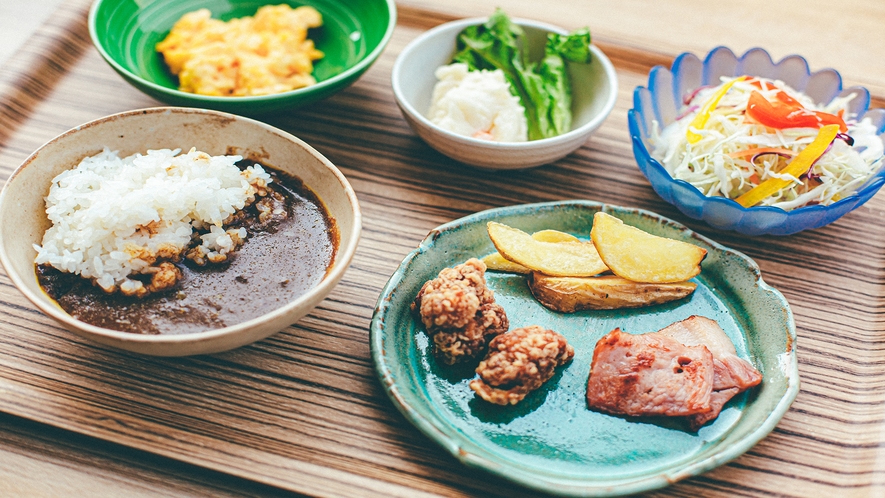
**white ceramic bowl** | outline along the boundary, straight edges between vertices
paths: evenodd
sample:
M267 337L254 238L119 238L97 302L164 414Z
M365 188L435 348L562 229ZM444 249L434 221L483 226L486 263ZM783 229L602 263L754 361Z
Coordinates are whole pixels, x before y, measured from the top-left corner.
M0 260L10 278L20 291L41 310L70 330L84 337L109 346L144 354L166 356L180 356L218 352L238 347L264 338L297 321L315 307L339 281L350 263L358 243L361 227L361 216L356 195L344 176L330 161L298 138L261 122L221 112L196 109L162 107L125 112L99 119L65 132L37 150L13 173L0 194ZM74 319L42 290L36 279L34 262L36 254L32 244L39 244L50 223L46 217L44 199L48 193L52 178L61 172L76 166L82 158L99 153L106 146L124 156L150 149L195 147L213 155L236 154L267 164L301 179L322 201L337 225L340 236L338 250L332 265L323 280L307 293L269 313L237 325L197 333L176 335L143 335L101 328Z
M617 95L617 80L614 68L602 51L591 45L591 64L570 64L569 71L573 96L572 108L573 116L572 130L562 135L550 138L518 143L493 142L455 134L433 124L425 115L430 107L433 88L436 83L435 70L440 66L449 64L455 52L457 35L466 27L483 23L487 18L472 18L445 23L424 33L407 45L395 62L392 72L392 86L395 98L406 120L414 131L431 146L440 152L463 163L490 169L519 169L543 165L559 159L579 148L602 123L613 109ZM567 34L566 30L546 23L516 18L512 20L524 29L533 61L541 57L548 32Z

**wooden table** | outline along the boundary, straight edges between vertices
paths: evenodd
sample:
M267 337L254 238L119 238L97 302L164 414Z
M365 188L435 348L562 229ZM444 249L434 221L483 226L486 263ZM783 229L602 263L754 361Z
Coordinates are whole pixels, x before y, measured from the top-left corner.
M365 216L362 244L342 284L307 318L262 342L224 354L184 359L143 358L94 345L64 331L38 311L0 274L0 496L285 495L291 493L348 496L529 496L527 490L462 465L412 427L394 408L375 379L368 344L368 324L380 289L402 259L434 226L483 209L527 202L582 198L655 210L757 260L767 282L784 292L796 317L802 391L775 431L746 454L719 468L651 495L660 496L880 496L885 494L885 316L881 311L885 242L882 195L827 228L783 238L745 238L691 221L657 197L635 166L625 122L632 92L654 64L667 64L683 49L701 54L720 44L741 51L762 45L777 58L792 53L807 55L812 68L839 67L847 83L868 85L880 107L885 97L885 69L878 56L885 53L885 37L877 35L885 19L885 4L871 0L846 6L815 0L772 3L755 0L731 3L564 0L540 8L535 1L454 0L447 2L399 1L399 23L387 51L357 84L328 100L268 121L301 137L337 164L355 187ZM542 20L570 28L588 25L619 71L620 95L614 114L581 150L555 164L523 172L481 173L438 155L410 132L393 101L388 76L399 50L422 31L453 18L487 15L499 3L513 16ZM125 84L100 58L90 43L85 23L88 0L67 1L0 70L0 179L5 180L22 160L48 139L76 125L115 112L159 104Z

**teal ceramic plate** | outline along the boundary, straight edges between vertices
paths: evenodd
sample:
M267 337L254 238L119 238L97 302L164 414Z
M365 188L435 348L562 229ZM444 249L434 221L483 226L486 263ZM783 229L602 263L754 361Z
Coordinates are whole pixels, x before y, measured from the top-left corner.
M716 467L744 453L773 429L797 395L799 386L793 316L783 295L763 282L757 265L750 259L655 213L581 201L510 206L477 213L434 229L414 252L408 255L382 291L371 325L371 348L378 376L394 404L415 426L467 465L481 468L534 489L570 496L615 496L658 488ZM488 271L487 280L514 327L539 324L562 333L575 348L575 358L540 389L512 408L491 405L475 397L467 384L474 375L470 368L454 369L435 361L425 329L412 317L409 306L422 284L443 269L495 251L484 226L491 219L531 232L550 227L588 239L594 213L603 210L650 233L692 242L708 250L696 292L686 300L639 310L596 311L562 314L546 310L533 299L522 276ZM653 331L695 314L716 319L734 343L740 356L752 362L764 375L762 385L733 399L719 417L693 434L673 421L658 419L630 419L589 411L585 403L586 383L595 342L616 326L634 334Z
M396 21L396 8L393 0L361 0L356 2L337 0L95 0L90 11L89 28L93 42L101 55L124 79L145 93L167 104L215 109L240 114L260 114L290 109L322 99L354 82L378 57L391 37ZM293 7L309 5L317 9L323 17L323 27L310 30L309 36L326 56L315 63L313 74L318 84L303 88L267 96L228 97L206 96L179 91L176 78L169 72L161 55L154 50L155 45L164 39L175 22L184 14L202 8L209 8L213 17L224 20L253 15L262 5L277 5L285 2Z

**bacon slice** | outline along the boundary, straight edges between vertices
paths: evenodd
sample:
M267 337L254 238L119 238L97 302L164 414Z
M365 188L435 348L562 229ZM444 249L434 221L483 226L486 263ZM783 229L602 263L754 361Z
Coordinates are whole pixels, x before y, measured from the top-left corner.
M595 349L588 381L587 402L590 408L614 414L635 416L644 415L689 416L710 412L714 373L713 357L708 348L702 345L687 346L677 340L658 333L641 334L633 335L616 328L597 342Z
M725 404L735 395L759 384L762 379L762 374L748 362L738 357L733 344L716 321L702 316L692 316L687 319L673 324L657 332L688 346L705 345L713 355L714 368L713 391L711 398L711 411L690 417L689 422L693 430L697 430L707 422L716 418Z
M652 415L684 416L693 431L719 416L723 407L732 397L760 383L763 376L750 363L738 357L734 345L715 321L701 316L693 316L653 333L632 335L615 329L596 343L588 382L587 401L590 408L615 414L635 416Z

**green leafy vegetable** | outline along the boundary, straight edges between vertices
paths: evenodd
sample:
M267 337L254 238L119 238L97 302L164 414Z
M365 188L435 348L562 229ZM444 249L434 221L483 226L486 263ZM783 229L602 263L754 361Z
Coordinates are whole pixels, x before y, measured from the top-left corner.
M467 64L470 70L502 70L511 86L511 92L518 97L526 112L529 140L553 137L567 132L571 129L571 91L566 62L590 63L590 34L587 28L576 30L568 35L548 34L544 57L538 62L529 61L524 32L521 27L513 23L501 9L497 9L485 24L468 27L459 34L457 41L457 51L452 62Z

